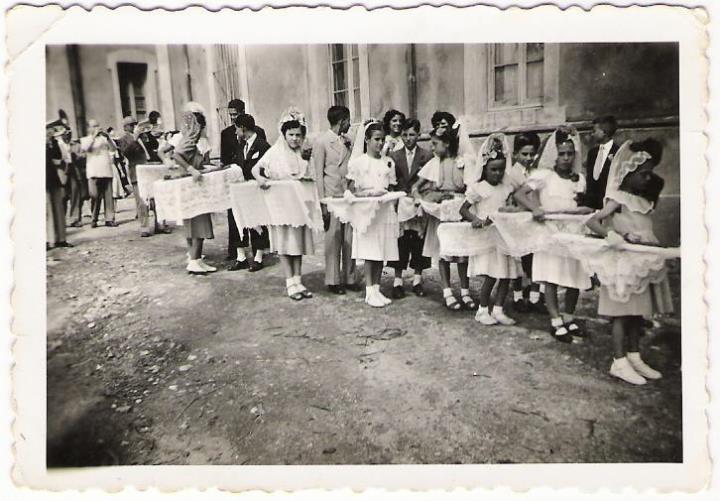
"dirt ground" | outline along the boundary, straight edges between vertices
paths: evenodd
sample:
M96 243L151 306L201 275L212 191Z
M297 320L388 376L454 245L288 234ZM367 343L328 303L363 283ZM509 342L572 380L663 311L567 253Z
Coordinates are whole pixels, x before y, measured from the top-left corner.
M596 293L583 292L578 314L587 320L588 340L572 345L557 343L547 332L548 318L535 314L517 314L518 326L485 328L473 321L473 313L444 310L436 270L426 280L427 298L409 296L380 311L364 305L362 292L337 297L324 290L322 255L305 258L305 282L316 297L296 303L285 297L281 270L274 258L258 273L224 271L227 233L224 221L216 224L216 239L205 243L206 260L223 270L203 278L186 274L183 231L141 239L129 200L123 200L117 228L70 228L68 239L76 247L48 252L47 421L47 461L49 467L130 464L327 464L606 462L678 462L682 460L682 421L679 316L649 330L642 340L645 358L665 375L663 379L637 388L607 375L611 357L609 323L595 318ZM679 292L679 265L674 262L673 291ZM385 274L382 287L389 290L393 279ZM476 297L480 279L472 279L472 291Z

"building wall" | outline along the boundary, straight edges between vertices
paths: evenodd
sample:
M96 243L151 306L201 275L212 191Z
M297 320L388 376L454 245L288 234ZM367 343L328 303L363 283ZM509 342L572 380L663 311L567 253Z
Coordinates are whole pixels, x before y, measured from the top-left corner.
M53 46L49 44L46 48L46 119L49 121L58 119L58 109L62 109L67 113L70 125L74 130L75 135L79 129L79 124L77 124L73 102L69 67L66 50L66 46L62 45Z
M620 118L644 118L679 115L679 70L678 45L673 43L643 43L639 44L568 44L560 46L560 100L566 106L567 120L572 121L588 120L598 115L613 114Z
M370 116L381 119L387 110L394 108L407 113L409 105L408 100L408 88L406 55L407 45L403 44L368 44L369 86L370 103L369 110Z
M438 110L449 111L459 118L464 112L464 46L460 44L416 44L417 107L417 117L421 122L424 128L430 128L430 119L433 113Z

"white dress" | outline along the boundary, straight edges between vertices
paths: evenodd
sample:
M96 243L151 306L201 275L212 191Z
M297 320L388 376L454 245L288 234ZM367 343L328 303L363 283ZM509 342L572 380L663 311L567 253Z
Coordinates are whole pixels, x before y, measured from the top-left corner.
M558 211L576 209L577 205L575 198L577 194L585 191L586 184L584 176L580 173L577 181L560 177L554 170L546 169L537 169L529 177L526 184L538 193L541 207L546 211ZM546 252L536 252L533 259L532 282L545 282L565 287L583 290L591 288L590 278L578 260L559 256ZM552 225L552 221L546 221L545 224Z
M399 225L395 203L380 203L371 223L362 234L353 227L352 258L375 261L397 261L399 257L398 249ZM396 184L395 164L389 157L371 158L366 153L349 161L347 179L353 181L357 190L387 190L390 185Z
M494 186L486 181L480 181L469 186L466 192L466 200L472 205L471 212L480 218L485 218L496 212L502 207L506 206L508 198L518 186L506 175L502 182ZM496 248L481 254L470 256L468 270L470 276L484 275L499 279L513 279L522 275L519 260L503 253Z

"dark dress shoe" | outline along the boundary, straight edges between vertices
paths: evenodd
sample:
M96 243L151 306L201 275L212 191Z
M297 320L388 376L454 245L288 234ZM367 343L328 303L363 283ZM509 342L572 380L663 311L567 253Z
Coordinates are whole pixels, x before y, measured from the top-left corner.
M346 289L355 292L359 292L363 289L362 288L359 284L347 284L343 287Z
M141 232L140 236L143 238L146 238L151 236L152 235L148 232Z
M415 284L412 289L415 295L422 297L426 296L425 295L425 292L422 286L422 284Z
M401 299L405 297L405 293L403 287L401 286L394 286L393 289L392 294L392 298L395 299Z
M106 221L105 224L105 226L110 227L116 227L120 225L117 222L113 221Z
M98 224L97 221L92 221L91 224L91 228L97 228Z
M524 300L520 299L521 300L513 301L512 306L513 311L517 312L518 313L527 313L528 311L528 306Z
M230 271L237 271L241 270L248 269L250 265L248 264L247 260L243 261L239 261L235 260L233 263L228 266L227 270Z
M82 222L79 220L75 220L77 221L73 221L70 225L72 227L82 227Z
M327 287L329 291L333 293L338 295L342 295L346 294L345 290L342 286L338 285L328 285Z
M65 241L61 241L63 242L57 242L55 245L55 247L59 247L68 248L74 247L75 246Z
M249 267L249 272L256 272L261 270L265 267L264 266L262 262L258 262L253 260L250 264Z

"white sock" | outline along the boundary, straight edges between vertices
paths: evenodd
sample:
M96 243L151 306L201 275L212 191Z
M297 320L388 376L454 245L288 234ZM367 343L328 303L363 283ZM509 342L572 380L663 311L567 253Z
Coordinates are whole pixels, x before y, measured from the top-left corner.
M484 314L488 313L489 306L482 306L482 305L478 307L478 314Z
M291 278L294 280L294 284L298 286L302 286L301 280L301 276L299 275L297 275Z
M443 297L446 298L452 296L452 292L451 288L444 288L443 291Z
M523 293L520 289L520 291L513 291L513 299L515 302L520 301L523 299Z
M237 258L236 258L238 262L245 262L246 260L245 249L243 248L237 248Z
M372 286L366 286L366 296L370 297L369 296L374 293L374 286L370 285Z
M295 285L294 278L293 276L292 278L290 278L286 279L286 287L289 288Z
M422 280L422 276L423 275L415 273L413 277L413 286L421 284Z
M381 291L380 290L380 284L375 284L371 287L377 292Z
M257 250L255 254L255 256L254 260L259 263L261 263L264 255L264 251L262 250Z
M461 296L469 296L470 294L470 293L469 289L467 289L461 288Z
M539 302L540 296L540 292L538 291L530 291L529 296L529 301L534 304Z
M403 279L400 277L395 277L394 280L394 287L402 287L403 285Z
M494 305L493 308L493 314L503 314L503 307L498 305Z
M551 318L551 323L552 327L559 327L563 325L563 320L561 317Z
M545 293L545 285L544 283L540 283L539 288L539 292Z
M563 318L565 322L570 322L574 320L574 315L566 313L564 314L562 314L562 318Z

